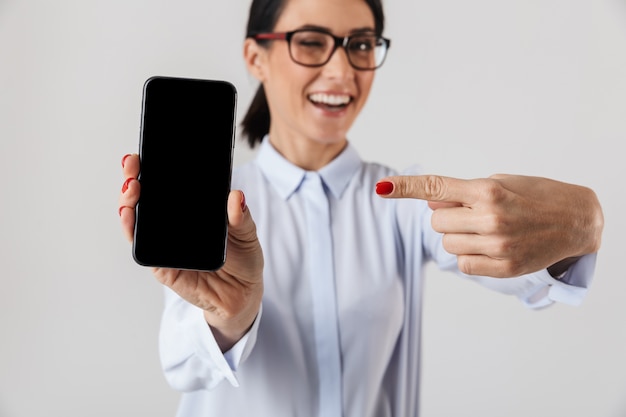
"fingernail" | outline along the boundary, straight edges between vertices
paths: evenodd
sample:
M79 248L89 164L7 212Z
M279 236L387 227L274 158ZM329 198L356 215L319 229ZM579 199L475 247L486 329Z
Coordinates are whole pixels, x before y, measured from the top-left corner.
M245 212L247 207L245 195L242 191L241 196L241 208L242 212Z
M125 166L125 162L128 157L132 155L131 154L127 154L122 158L121 163L121 164L123 168Z
M376 193L379 195L386 195L391 194L394 188L394 184L391 182L385 181L381 181L376 184Z
M126 179L126 180L123 184L122 189L122 193L125 193L127 190L129 186L130 182L134 180L135 179L131 177L131 178Z

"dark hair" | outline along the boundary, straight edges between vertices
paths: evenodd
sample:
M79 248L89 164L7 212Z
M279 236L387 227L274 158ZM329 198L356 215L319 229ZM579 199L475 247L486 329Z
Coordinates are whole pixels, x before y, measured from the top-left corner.
M252 148L261 143L265 135L269 132L270 124L270 113L263 85L261 84L258 88L256 93L241 124L242 128L242 136L247 139L248 144ZM249 18L246 31L246 37L249 37L256 33L269 32L273 31L274 27L280 16L283 10L287 0L253 0L249 12ZM384 14L382 4L382 0L364 0L370 8L373 14L375 22L375 30L378 36L382 34L384 27Z

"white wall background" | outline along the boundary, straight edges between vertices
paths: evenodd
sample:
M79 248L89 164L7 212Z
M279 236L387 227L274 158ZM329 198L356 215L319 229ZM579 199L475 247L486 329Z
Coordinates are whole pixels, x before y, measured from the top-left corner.
M500 296L430 269L426 291L422 404L423 417L466 416L516 416L626 417L626 285L622 239L626 231L624 142L626 138L626 2L622 0L452 0L426 1L386 0L388 35L394 41L386 65L379 71L371 100L350 136L365 159L374 159L401 169L418 162L432 173L469 178L500 172L540 175L591 186L599 195L605 209L606 229L593 289L581 307L558 306L543 312L529 312L513 299ZM241 117L256 85L245 71L240 52L249 1L183 0L56 0L0 0L0 417L101 416L173 416L178 397L163 381L157 356L157 331L162 302L160 287L148 272L134 264L118 223L117 200L122 181L120 158L137 149L142 83L154 74L226 79L238 86ZM238 142L236 164L248 160L252 154Z

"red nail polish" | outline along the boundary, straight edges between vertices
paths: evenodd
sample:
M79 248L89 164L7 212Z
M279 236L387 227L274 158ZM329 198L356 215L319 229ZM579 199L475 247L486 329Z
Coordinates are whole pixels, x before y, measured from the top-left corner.
M394 188L394 184L391 182L386 181L382 181L376 184L376 193L379 195L386 195L391 194Z
M131 178L126 179L126 180L123 184L122 189L122 193L125 193L127 190L130 182L134 180L135 179L131 177Z
M128 157L132 155L130 154L126 154L122 159L121 164L123 168L125 166L125 162Z
M245 211L247 207L246 202L245 195L242 191L241 196L241 208L242 212L246 212Z

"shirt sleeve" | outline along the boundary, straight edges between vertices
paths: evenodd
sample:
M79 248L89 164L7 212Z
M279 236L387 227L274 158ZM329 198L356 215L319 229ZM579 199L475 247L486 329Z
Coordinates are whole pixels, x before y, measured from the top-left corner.
M233 346L228 352L222 353L206 321L202 310L181 298L169 288L165 287L165 306L162 317L159 338L160 358L166 379L172 388L180 391L187 392L202 389L212 389L225 379L235 387L240 386L236 377L237 369L249 355L255 345L261 314L260 310L249 332Z
M560 279L553 278L545 269L534 273L514 278L497 278L463 275L477 282L486 287L505 294L515 295L525 306L535 309L546 307L556 302L576 306L582 304L594 275L597 254L590 254L584 256L571 266L564 277Z

